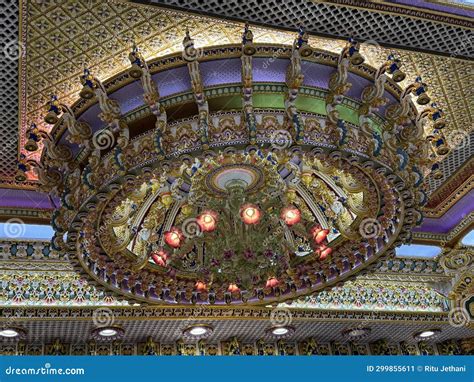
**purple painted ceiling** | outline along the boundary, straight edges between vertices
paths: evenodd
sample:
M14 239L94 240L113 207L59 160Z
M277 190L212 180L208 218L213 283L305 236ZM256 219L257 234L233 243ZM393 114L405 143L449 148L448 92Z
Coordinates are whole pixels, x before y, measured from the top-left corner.
M241 61L237 58L201 62L200 67L202 79L205 87L228 84L241 83ZM158 87L161 97L167 97L177 94L191 91L191 81L187 65L176 68L170 69L154 74L152 77ZM268 58L256 57L253 62L253 79L254 83L264 82L286 83L286 73L289 63L289 59L266 57ZM118 101L124 114L144 104L143 97L143 91L138 80L110 94L110 97ZM304 76L304 85L322 88L327 88L330 74L334 72L335 68L303 60L302 69ZM103 127L103 123L98 116L100 112L97 102L79 117L80 121L87 122L95 132ZM349 81L353 84L347 95L355 99L359 99L363 89L370 84L370 81L354 74L349 74ZM391 102L395 102L395 98L386 91L385 95ZM67 143L63 136L60 143ZM385 109L381 108L380 113Z
M474 190L472 190L453 206L440 218L425 218L422 225L414 230L420 232L447 233L460 223L461 220L474 210Z
M13 207L35 209L54 209L48 196L48 194L39 192L33 191L10 189L0 189L0 207Z
M458 1L451 6L446 4L446 5L436 3L432 1L420 0L390 0L391 3L394 3L407 6L427 9L435 11L448 13L466 17L474 18L474 10L466 9L468 5L473 6L473 3L468 3L468 1Z

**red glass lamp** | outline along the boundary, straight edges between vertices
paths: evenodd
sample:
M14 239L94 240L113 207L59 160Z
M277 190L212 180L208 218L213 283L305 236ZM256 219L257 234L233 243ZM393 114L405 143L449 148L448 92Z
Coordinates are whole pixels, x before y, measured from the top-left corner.
M166 267L166 263L168 258L168 253L162 249L158 249L160 250L154 251L151 254L151 256L152 260L158 265L164 267Z
M241 207L240 211L240 215L243 222L248 225L257 224L260 220L261 216L261 212L257 206L252 204L246 204Z
M180 247L184 239L184 235L180 229L176 227L172 227L169 231L165 232L164 237L165 242L172 248L176 248Z
M317 244L321 244L327 237L328 233L329 235L329 230L327 229L323 229L320 225L316 225L311 228L309 232L313 239Z
M207 210L200 214L197 218L197 223L199 226L202 232L211 232L215 230L217 226L217 213L211 210Z
M289 206L282 209L280 217L288 226L291 226L300 222L301 218L301 212L297 208L293 206Z

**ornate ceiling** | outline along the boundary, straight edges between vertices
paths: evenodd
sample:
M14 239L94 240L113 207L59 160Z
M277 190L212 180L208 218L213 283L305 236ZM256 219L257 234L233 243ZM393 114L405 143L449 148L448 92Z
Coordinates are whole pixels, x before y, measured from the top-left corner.
M127 52L134 41L141 46L146 59L179 51L186 24L196 41L197 47L239 42L242 23L208 18L172 10L117 1L108 3L89 1L50 2L46 1L24 1L19 11L21 15L22 33L20 40L20 75L19 148L24 153L25 130L33 121L43 128L42 119L44 105L53 92L65 103L77 100L77 93L80 86L78 77L84 65L88 65L102 81L124 70L128 64ZM456 32L448 31L439 39L440 31L450 27L445 24L430 22L430 27L422 27L420 19L416 22L408 16L394 16L353 8L344 8L337 5L308 2L305 6L324 15L315 14L311 19L279 21L272 17L274 25L293 29L302 21L310 31L342 36L353 34L361 41L365 40L361 52L369 57L369 62L376 67L391 50L380 46L387 44L416 48L433 46L433 51L451 52L455 49L464 49L445 57L418 52L400 51L407 73L407 81L422 72L426 82L430 84L430 94L446 112L452 140L457 142L472 126L472 89L470 85L472 64L460 58L469 51L470 33L464 26L455 27ZM1 172L4 185L28 188L30 183L19 185L14 182L15 161L18 154L14 129L4 129ZM233 6L229 1L218 7L211 8L222 15L231 10L244 19L251 9L259 10L250 20L266 24L266 20L258 20L259 15L269 14L268 8L277 9L266 2L258 2L262 8L246 6ZM292 33L254 27L255 42L291 43ZM309 42L314 46L336 52L342 47L343 41L312 36ZM394 33L398 36L405 36L409 21L418 28L420 32L411 32L411 41L393 41L383 33ZM14 87L15 61L9 61L4 84ZM384 21L379 25L391 25L378 31L369 29L380 24L370 17L396 17L390 22ZM281 15L298 12L299 6L285 2L288 10ZM416 40L438 36L438 43L445 42L450 46L435 45L433 41ZM1 121L12 126L15 122L13 113L8 113L8 119ZM459 166L442 166L447 175ZM16 4L7 9L14 21ZM352 25L354 31L339 29L338 25ZM322 25L332 25L332 32L321 29ZM321 25L309 25L310 20L320 20ZM190 6L185 1L173 5ZM332 22L323 22L328 17L332 17ZM364 35L359 36L354 32L364 31ZM13 96L10 111L16 102ZM14 26L10 30L14 41ZM352 24L342 20L355 20ZM440 186L436 181L431 187ZM457 150L451 156L458 156Z
M134 96L127 100L126 122L145 121L150 112L143 104L141 90L127 79L130 62L128 56L133 44L137 44L154 73L179 66L183 38L188 28L200 55L208 61L215 57L208 47L220 49L227 44L230 59L241 56L232 52L241 42L244 21L249 21L263 61L272 64L276 59L288 60L297 27L303 23L310 34L309 44L315 49L329 52L325 59L335 61L349 35L358 39L369 69L379 67L391 52L400 55L407 78L399 84L403 89L420 74L428 85L428 94L445 112L447 123L444 133L452 151L440 162L441 176L425 179L430 200L424 208L425 224L412 233L416 241L449 246L435 259L394 258L392 252L374 262L355 278L333 288L320 284L309 296L311 283L299 299L278 305L293 321L296 331L289 344L301 355L315 337L318 342L314 354L451 354L459 349L463 338L472 337L472 270L472 248L459 245L459 240L474 224L472 208L473 131L472 116L474 105L472 62L472 9L447 1L417 1L415 6L406 1L256 1L199 1L185 0L155 1L26 0L19 3L8 1L2 11L6 16L5 41L1 58L2 95L0 142L0 218L24 222L49 218L52 205L60 201L39 192L35 176L22 184L14 180L20 153L37 160L40 150L32 154L24 149L27 128L33 123L50 132L52 127L44 123L45 105L53 94L79 114L90 108L83 120L92 121L100 108L79 99L80 77L85 66L106 85L108 93L123 87ZM278 299L270 299L268 307L230 306L203 307L165 306L161 308L146 305L157 301L118 291L117 280L108 277L112 262L106 264L104 255L87 258L95 249L86 249L84 263L78 264L77 259L50 250L51 243L19 241L0 241L0 306L2 327L14 324L25 328L27 345L21 342L0 342L0 354L52 354L56 351L68 354L144 354L147 332L154 337L162 354L179 354L184 324L209 324L215 328L205 351L226 354L231 336L238 336L241 346L254 354L261 351L261 339L269 328ZM119 351L110 343L98 347L90 340L98 305L107 305L114 322L126 331ZM222 92L240 95L241 89L231 84L232 70L224 65L205 73L208 79L219 75L219 89L206 89L206 96L220 96ZM334 282L333 271L344 275L347 259L342 255L330 267L322 266L320 270ZM426 329L428 324L441 331L432 342L418 343L413 334ZM370 326L370 331L355 346L344 334L344 330ZM90 189L79 189L66 203L65 218L73 220L70 205L90 196ZM194 100L192 92L169 93L162 102L167 107L179 105L179 96ZM157 82L158 87L180 87L183 79L175 75ZM128 187L137 186L129 195L134 203L143 186L132 181L139 173L134 173L127 179ZM71 242L77 238L79 247L88 246L87 227L79 234L68 238ZM109 180L108 170L114 166L109 154L100 173L101 180ZM191 118L175 121L171 112L170 127L177 130L183 125L196 123ZM471 320L471 326L453 324L453 312ZM143 150L126 156L124 164L133 166L135 158L149 154ZM222 110L212 118L229 117L238 122L239 114ZM148 276L159 267L148 260L143 275ZM221 174L214 175L206 185L219 186ZM354 97L347 97L343 106L358 107ZM121 238L128 228L128 221L123 232L116 226L114 239ZM272 338L265 337L269 347L281 349ZM102 232L94 233L94 239L109 241ZM141 286L124 283L126 289L140 290ZM84 205L94 216L94 203ZM117 217L123 211L111 202ZM239 168L247 176L253 176L248 168ZM83 210L72 226L86 216ZM157 207L150 203L140 213ZM305 89L322 95L326 90ZM310 78L312 70L304 69L303 74ZM104 288L105 280L117 289ZM189 353L200 352L197 344ZM274 120L283 119L272 111ZM272 93L284 92L282 86ZM389 343L383 340L391 332ZM101 191L96 199L105 198ZM309 120L311 112L302 115Z

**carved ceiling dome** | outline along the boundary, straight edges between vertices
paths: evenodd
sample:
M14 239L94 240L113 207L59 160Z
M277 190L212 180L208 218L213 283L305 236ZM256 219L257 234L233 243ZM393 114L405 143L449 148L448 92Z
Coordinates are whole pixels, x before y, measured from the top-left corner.
M437 172L437 160L449 150L442 133L444 125L443 112L430 99L426 85L419 76L404 91L396 84L406 77L399 59L391 54L378 70L365 65L357 42L351 39L339 55L310 47L306 33L302 28L292 46L254 45L250 28L246 26L241 45L197 50L187 32L182 54L146 62L136 46L130 54L131 69L102 84L87 68L81 78L81 100L69 108L53 97L47 108L46 122L55 125L49 134L34 128L29 131L27 150L35 150L41 140L44 147L40 165L26 162L19 175L28 171L27 165L34 166L44 187L61 197L61 206L54 212L55 249L69 254L76 266L106 289L133 300L157 303L208 304L267 304L306 295L340 283L371 268L375 261L410 239L412 227L422 222L421 206L427 201L421 181L430 171Z

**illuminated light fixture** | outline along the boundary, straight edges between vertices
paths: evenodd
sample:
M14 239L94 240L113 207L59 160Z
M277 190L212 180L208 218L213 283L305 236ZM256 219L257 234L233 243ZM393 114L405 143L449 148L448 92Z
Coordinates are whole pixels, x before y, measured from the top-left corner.
M180 229L176 227L172 227L169 231L165 232L164 237L165 243L168 245L173 248L179 248L184 238L183 234Z
M17 337L20 335L18 331L14 329L5 329L1 331L0 332L0 336L8 338L12 338Z
M164 267L166 267L168 256L167 252L162 249L160 249L160 250L152 252L151 255L152 260L158 265Z
M293 335L295 331L295 328L291 326L285 325L287 326L279 325L277 326L273 326L267 329L266 332L267 336L280 339L287 338Z
M414 94L422 104L430 101L425 94L427 87L420 78L392 99L376 123L392 128L395 121L402 121L394 153L391 135L360 141L355 152L353 145L372 108L380 106L371 95L384 89L379 78L387 74L387 87L405 78L399 58L391 55L377 68L363 67L364 84L353 85L361 96L354 99L361 121L349 126L335 105L345 99L349 85L344 74L329 82L328 72L314 71L327 86L326 118L313 110L300 122L296 133L285 124L281 131L271 133L272 122L264 134L258 134L257 124L277 116L267 112L271 102L255 109L246 123L236 123L234 107L219 111L193 107L192 117L202 122L216 121L215 129L199 129L190 135L187 113L177 116L171 134L157 137L155 122L139 113L118 126L120 133L108 150L86 150L83 155L72 155L95 143L91 127L96 115L73 114L54 97L48 105L47 123L79 123L77 129L64 129L63 137L38 145L39 131L33 126L23 138L31 150L43 147L43 152L35 156L39 163L20 155L17 176L24 181L36 165L40 186L62 200L53 215L54 249L68 254L94 282L113 292L140 302L155 304L158 292L164 304L233 304L277 304L300 295L312 295L334 284L339 285L353 278L402 241L410 242L412 229L421 223L427 196L421 185L437 155L447 154L446 138L437 130L443 126L443 112L434 104L420 111L404 107ZM104 115L111 112L106 90L112 83L135 100L137 88L130 91L127 77L147 79L152 74L137 47L129 56L132 66L130 75L123 73L103 83L86 68L81 79L81 96L94 102L101 98L97 110ZM288 62L292 75L288 86L296 90L301 86L301 57L314 54L302 27L292 46L284 47L290 54ZM193 63L187 68L195 89L207 88L200 75L201 58L189 53L189 48L195 49L188 33L183 44L184 51L172 56L170 70L186 70L186 61ZM358 51L358 42L352 39L338 52L324 52L342 74L348 71L347 62L360 66L365 59ZM253 66L245 54L267 55L272 47L265 44L252 45L252 33L248 27L241 42L242 70L251 74ZM152 102L152 111L164 127L168 122L161 113L163 105L155 89L143 81L139 98ZM378 228L372 237L354 229L355 223L366 217L372 219ZM204 47L206 54L216 51L221 59L239 56L239 47ZM242 77L242 113L248 114L248 92L252 85L247 76ZM113 105L114 120L122 121L127 111L120 108L132 100L126 97ZM354 246L362 258L370 253L371 261L346 261L348 253L354 253ZM284 111L292 120L298 117L298 109L288 102ZM364 194L346 203L341 195ZM412 134L413 129L428 121L421 134ZM188 233L184 223L188 218L195 223ZM204 60L206 66L216 61L213 53ZM324 134L329 124L338 134ZM430 160L415 154L429 151ZM84 174L77 173L76 168L85 168ZM121 277L103 277L112 273ZM381 199L376 190L384 193ZM441 170L438 164L433 171Z
M360 340L367 337L370 334L371 330L369 327L356 326L356 327L349 328L342 331L342 335L347 338L351 340Z
M419 332L414 335L414 338L418 340L425 340L431 338L432 338L436 335L442 331L439 329L429 329L424 331Z
M202 292L207 290L207 284L201 281L198 281L197 283L196 281L195 288L198 292Z
M6 327L1 330L0 331L0 337L3 337L9 339L22 340L26 338L27 333L25 329L18 327Z
M257 206L252 204L246 204L241 207L240 214L241 218L244 223L248 225L257 224L260 220L261 216L261 212Z
M215 230L217 226L217 213L213 211L209 210L205 211L197 217L197 223L202 231L205 232L211 232Z
M320 225L316 225L311 228L309 232L315 242L315 243L320 244L326 239L329 233L329 229L323 229Z
M117 335L117 330L112 328L106 328L99 331L99 335L103 337L109 337Z
M273 334L279 336L287 334L289 330L285 327L281 327L277 328L274 328L272 331Z
M319 257L319 260L323 260L332 253L333 249L323 244L322 243L315 251L315 255L316 253Z
M92 330L91 334L92 338L96 340L97 341L114 341L122 339L125 333L124 329L120 327L116 326L105 326L103 327L98 327Z
M235 284L234 283L229 285L228 290L231 293L236 293L240 292L240 288Z
M289 226L291 226L300 222L301 218L301 212L295 207L291 206L283 209L280 216L283 221Z
M266 285L267 288L272 288L278 286L280 282L279 281L277 278L273 277L272 277L267 280Z
M213 330L213 327L209 325L205 324L198 324L187 327L183 331L183 335L185 338L194 339L200 339L208 337L212 334Z

